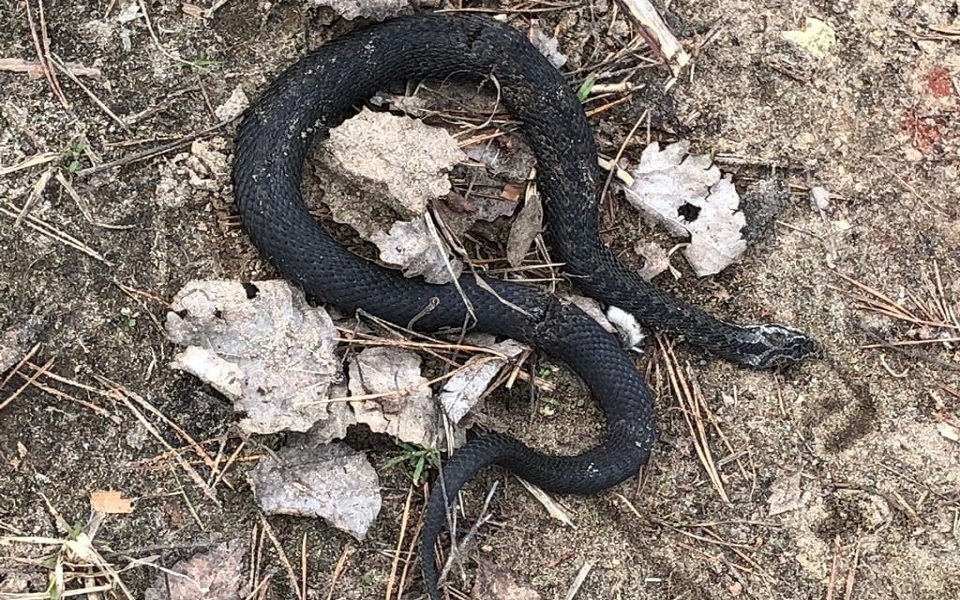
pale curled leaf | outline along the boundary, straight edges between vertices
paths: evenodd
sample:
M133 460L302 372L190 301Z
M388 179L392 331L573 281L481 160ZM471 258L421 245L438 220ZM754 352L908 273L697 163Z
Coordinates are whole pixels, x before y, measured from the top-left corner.
M747 248L741 232L746 225L745 217L739 209L739 197L729 176L723 176L708 156L688 155L688 142L679 142L661 149L655 141L644 150L640 163L632 173L635 179L634 184L624 189L627 199L649 219L663 225L675 236L689 236L690 242L683 252L698 276L714 274L736 261Z
M451 189L448 173L452 167L466 158L455 140L444 129L427 125L415 119L364 110L331 131L330 137L321 147L317 167L325 192L323 200L330 208L335 221L352 226L362 238L377 244L384 262L399 265L409 277L422 275L431 283L446 283L459 274L461 266L457 260L448 258L448 252L428 232L424 220L429 203L448 194Z
M307 431L317 422L330 418L330 407L323 403L329 386L339 377L340 364L335 352L335 327L325 310L308 306L302 291L285 281L262 281L251 284L229 281L192 281L175 296L166 319L166 331L170 340L188 348L174 357L171 367L192 373L234 401L236 411L244 414L239 424L246 432L271 433L282 430Z
M375 347L365 349L350 359L349 370L349 391L356 400L351 401L357 422L367 424L373 432L386 433L406 442L429 448L436 447L437 410L428 381L420 372L421 360L419 355L412 351L393 347Z
M339 442L314 447L305 442L300 444L283 448L277 452L265 454L249 476L255 499L265 513L274 514L321 517L333 526L354 536L361 542L381 509L381 497L377 473L364 455Z
M508 360L520 355L527 348L513 339L489 344L483 344L504 355L506 358L487 355L478 355L471 357L457 373L446 381L440 393L440 401L447 415L453 423L457 424L475 407L493 380L508 363Z

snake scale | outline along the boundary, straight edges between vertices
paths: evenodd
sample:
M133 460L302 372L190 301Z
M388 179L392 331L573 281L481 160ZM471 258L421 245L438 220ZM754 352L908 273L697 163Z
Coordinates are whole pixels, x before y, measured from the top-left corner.
M461 276L458 287L426 284L360 258L335 241L311 216L301 197L300 182L304 160L311 143L350 116L356 106L390 83L431 78L476 81L495 76L504 106L519 120L537 160L536 183L544 201L548 242L573 284L590 297L633 314L644 325L681 335L693 344L720 357L756 368L774 367L798 360L814 351L815 343L801 332L776 324L745 326L724 322L651 286L622 264L600 238L598 220L599 191L603 180L592 132L578 99L557 70L515 28L481 15L437 13L396 18L366 27L322 45L283 72L247 112L236 139L233 178L235 196L246 232L263 255L287 278L318 300L352 313L360 309L401 326L415 321L416 330L429 331L462 327L467 317L465 298L472 307L472 329L516 339L566 363L586 385L606 416L606 440L577 456L550 456L537 452L510 436L496 433L474 437L445 462L427 504L421 551L425 589L432 600L440 599L435 547L449 509L463 485L485 466L499 465L550 492L586 494L602 491L634 475L648 459L656 436L650 391L633 362L614 337L576 307L536 287L508 281Z

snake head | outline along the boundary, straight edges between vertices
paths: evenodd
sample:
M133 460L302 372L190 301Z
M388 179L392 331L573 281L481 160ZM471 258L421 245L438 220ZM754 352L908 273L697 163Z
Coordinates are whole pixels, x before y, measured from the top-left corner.
M775 324L756 325L744 326L745 340L750 349L750 355L749 366L760 369L783 367L803 359L817 352L819 347L816 342L806 334L787 326Z

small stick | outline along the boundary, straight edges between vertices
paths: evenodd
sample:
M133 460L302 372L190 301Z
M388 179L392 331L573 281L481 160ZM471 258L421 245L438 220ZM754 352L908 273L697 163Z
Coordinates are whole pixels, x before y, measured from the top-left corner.
M125 123L115 114L71 71L67 67L54 53L50 58L50 62L68 76L71 80L87 94L90 99L127 133L132 133Z
M593 567L593 562L587 561L581 568L567 593L564 598L564 600L573 600Z
M676 76L682 68L690 62L690 57L678 40L668 28L652 4L646 0L621 0L621 4L625 7L639 28L642 36L654 52L658 54Z
M0 411L8 405L22 393L27 388L35 384L36 380L46 373L46 372L53 363L55 359L49 359L42 367L29 377L24 377L25 381L12 395L0 403ZM22 360L20 364L24 364Z
M24 222L27 226L41 234L75 249L109 266L113 264L99 253L84 244L76 238L31 215L27 215ZM16 220L20 211L12 211L0 206L0 213ZM9 207L17 208L13 205L8 203Z
M41 68L51 90L61 103L63 107L69 109L70 104L63 94L60 88L53 72L48 63L34 22L29 0L26 3L27 16L32 38ZM41 19L42 25L46 23L42 15L42 0L40 0ZM48 39L45 33L42 38Z
M277 538L268 522L262 513L260 518L263 529L273 546L286 570L291 587L297 591L297 596L302 600L306 600L300 592L298 584L298 580L295 572L282 546Z
M79 177L85 177L114 168L159 156L180 148L198 139L204 138L233 123L235 119L229 119L206 129L183 137L177 140L140 152L132 154L117 160L79 170L74 174Z
M326 600L332 600L336 584L339 580L345 570L347 562L354 552L356 550L348 543L343 549L340 557L335 566L333 574L331 577Z
M404 506L400 528L388 578L385 596L385 600L390 600L396 583L396 577L400 559L404 538L406 534L410 513L412 499L415 486L411 484L408 491Z
M14 367L6 377L0 383L0 388L4 387L12 378L14 375L18 374L19 369L31 359L41 346L41 343L36 343L18 363Z

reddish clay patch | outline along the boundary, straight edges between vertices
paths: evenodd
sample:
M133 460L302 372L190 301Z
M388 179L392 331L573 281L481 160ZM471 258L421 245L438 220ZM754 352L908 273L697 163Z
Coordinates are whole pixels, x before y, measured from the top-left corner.
M945 67L937 66L929 74L926 81L926 91L931 95L937 98L945 98L955 96L956 92L949 72Z

